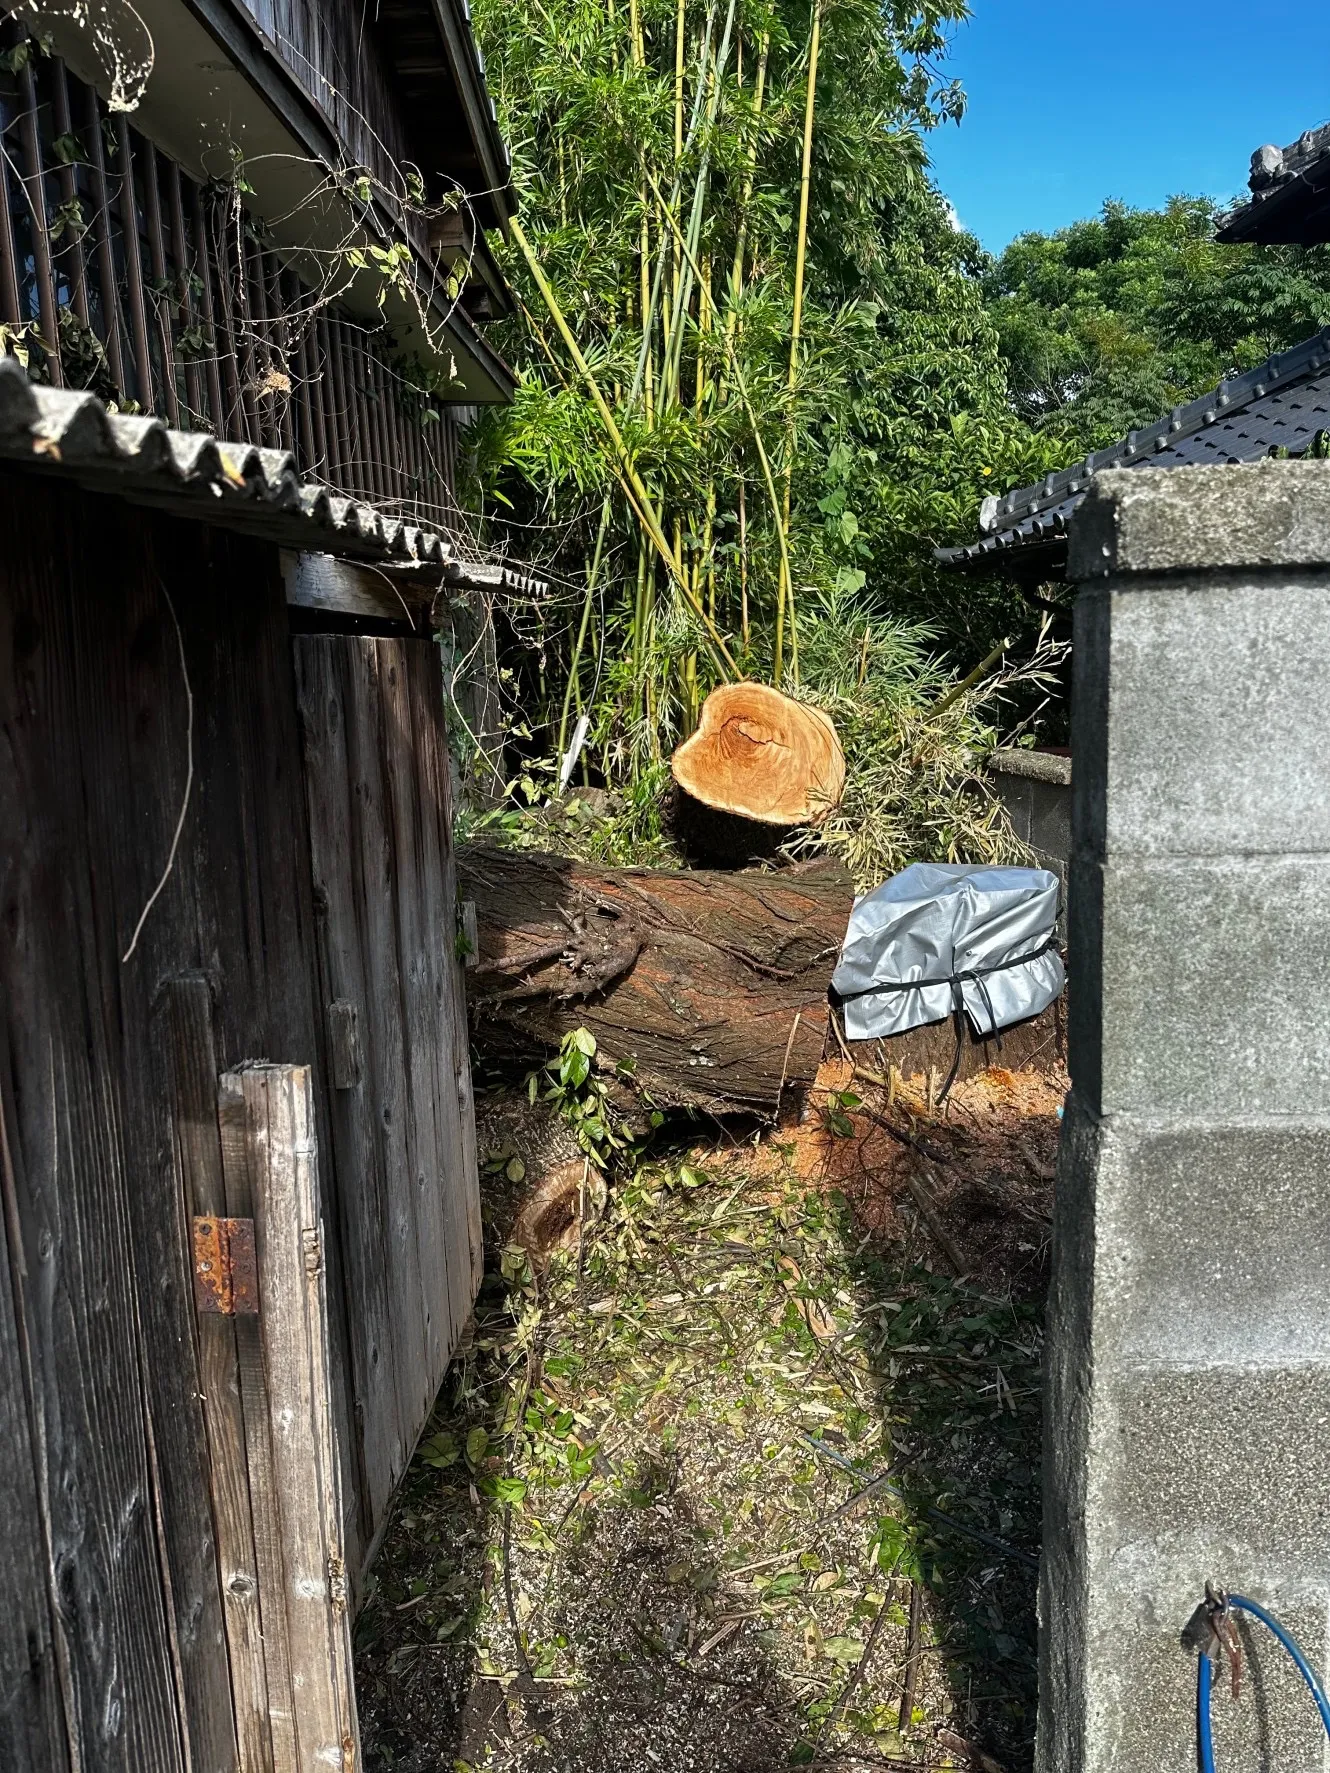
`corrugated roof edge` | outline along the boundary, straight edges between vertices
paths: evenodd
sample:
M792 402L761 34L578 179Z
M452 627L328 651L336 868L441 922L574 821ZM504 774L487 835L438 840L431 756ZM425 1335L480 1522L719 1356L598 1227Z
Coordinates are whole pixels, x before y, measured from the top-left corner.
M967 563L1011 545L1000 540L1025 520L1032 520L1032 537L1057 535L1065 531L1065 513L1053 511L1084 492L1094 474L1108 466L1132 465L1256 400L1324 368L1330 361L1330 327L1284 352L1275 354L1254 369L1220 383L1214 390L1174 410L1150 427L1130 432L1121 442L1094 453L1069 468L1048 475L1043 482L1010 492L981 506L981 526L986 533L982 542L934 550L934 557L944 565ZM1051 513L1048 521L1038 521L1043 512Z
M349 558L438 567L447 579L465 581L474 573L504 572L524 590L541 583L489 562L466 558L447 537L389 515L300 476L291 453L218 440L208 434L171 430L158 418L111 414L95 395L33 384L15 358L0 358L0 459L75 479L91 489L170 510L197 520L247 531L288 547L326 552Z

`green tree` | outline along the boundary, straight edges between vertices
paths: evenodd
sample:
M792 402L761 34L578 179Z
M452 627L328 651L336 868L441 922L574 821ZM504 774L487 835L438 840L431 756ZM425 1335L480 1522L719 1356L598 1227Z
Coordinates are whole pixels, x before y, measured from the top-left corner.
M1177 196L1160 211L1133 210L1110 201L1099 216L1049 234L1023 234L985 268L983 279L989 314L998 328L1014 412L1063 443L1066 458L1112 443L1135 426L1152 422L1172 407L1310 335L1330 321L1330 254L1327 249L1222 245L1213 239L1218 207L1208 199Z

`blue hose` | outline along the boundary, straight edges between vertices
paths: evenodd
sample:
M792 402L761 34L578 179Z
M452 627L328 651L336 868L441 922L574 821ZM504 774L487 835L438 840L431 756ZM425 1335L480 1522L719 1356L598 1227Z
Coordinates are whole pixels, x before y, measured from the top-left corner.
M1209 1654L1204 1651L1199 1655L1197 1693L1197 1727L1201 1773L1216 1773L1212 1735L1211 1696L1213 1677L1213 1665Z
M1227 1607L1252 1615L1270 1630L1292 1659L1315 1702L1328 1737L1330 1737L1330 1700L1297 1641L1277 1619L1258 1603L1248 1598L1234 1594L1227 1597ZM1212 1734L1211 1700L1213 1683L1213 1664L1209 1655L1203 1651L1199 1658L1197 1692L1197 1727L1201 1773L1216 1773Z

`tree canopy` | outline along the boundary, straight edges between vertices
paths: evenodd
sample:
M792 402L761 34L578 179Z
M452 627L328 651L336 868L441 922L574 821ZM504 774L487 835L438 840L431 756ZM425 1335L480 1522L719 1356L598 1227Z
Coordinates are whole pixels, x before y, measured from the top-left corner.
M1067 459L1110 443L1185 401L1330 324L1330 254L1327 249L1218 244L1214 238L1218 207L1206 198L1175 196L1159 211L1134 210L1109 201L1099 215L1050 234L1021 235L981 272L987 309L998 330L1013 410L1042 433L1063 441Z
M961 121L964 97L942 71L948 26L966 14L965 0L475 0L475 14L522 204L503 258L518 304L499 341L521 378L514 405L485 413L473 433L473 460L488 533L549 577L551 596L509 611L514 700L529 754L559 758L583 729L596 780L650 789L714 683L748 675L837 707L875 762L858 801L869 804L916 713L1004 638L1027 655L1038 650L1038 611L1003 579L939 573L932 548L974 536L981 497L1038 479L1330 322L1330 259L1326 250L1217 246L1210 200L1177 196L1156 212L1107 203L1099 215L1050 234L1026 233L994 259L960 229L929 174L929 132ZM942 788L876 858L918 841L939 856L984 846ZM935 755L938 784L959 781L993 726L970 697ZM1045 692L1038 671L1035 692L1007 705L1026 718Z

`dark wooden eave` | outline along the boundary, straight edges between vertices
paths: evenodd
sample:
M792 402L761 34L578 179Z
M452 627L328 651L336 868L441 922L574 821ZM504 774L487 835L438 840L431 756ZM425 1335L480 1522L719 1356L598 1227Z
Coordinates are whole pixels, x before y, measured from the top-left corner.
M471 194L481 225L503 227L516 209L508 153L499 132L495 110L485 82L483 58L472 33L468 0L380 0L375 14L378 33L396 77L409 136L429 162L421 171L454 179Z
M429 189L436 193L440 185L459 185L470 197L482 228L503 227L516 209L509 158L485 82L483 59L471 30L466 0L382 0L374 13L374 29L397 86L405 129ZM331 166L344 158L325 112L273 50L241 0L183 0L185 7L200 21L309 153Z

